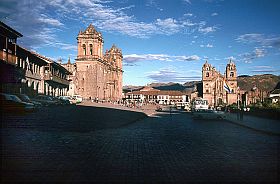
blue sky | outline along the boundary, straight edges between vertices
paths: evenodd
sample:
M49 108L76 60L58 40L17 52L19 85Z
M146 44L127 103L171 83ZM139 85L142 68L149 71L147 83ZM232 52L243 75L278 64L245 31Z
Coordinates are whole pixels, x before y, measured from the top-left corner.
M206 60L223 73L230 57L236 63L238 75L252 75L268 73L280 75L280 1L276 0L121 0L117 1L103 0L41 0L37 3L37 0L0 0L0 19L23 34L18 43L23 46L55 60L62 58L65 63L69 56L74 63L77 53L76 38L79 30L84 30L91 22L100 33L102 33L104 40L104 50L108 49L115 43L122 51L123 55L124 85L143 85L154 82L177 82L181 83L194 80L201 80L201 67Z

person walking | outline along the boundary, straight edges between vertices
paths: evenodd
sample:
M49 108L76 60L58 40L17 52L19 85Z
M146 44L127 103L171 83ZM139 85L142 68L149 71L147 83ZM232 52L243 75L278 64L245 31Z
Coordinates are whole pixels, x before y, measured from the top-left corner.
M237 113L237 120L240 120L241 110L242 109L238 108Z
M243 121L244 110L245 109L241 108L240 115L240 120Z

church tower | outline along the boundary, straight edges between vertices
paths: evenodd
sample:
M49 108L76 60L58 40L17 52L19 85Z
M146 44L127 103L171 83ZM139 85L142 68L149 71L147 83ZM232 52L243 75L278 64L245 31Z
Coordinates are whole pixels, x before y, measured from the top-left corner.
M75 93L80 95L84 98L89 98L91 99L96 98L103 99L104 97L105 83L104 76L103 54L103 44L104 42L101 33L96 31L92 24L90 24L85 31L80 31L77 37L78 51L77 60L76 58L77 71L75 85L76 83L76 89Z
M215 69L211 66L213 65L209 64L207 60L206 61L202 68L202 76L203 94L203 98L209 101L207 102L210 104L214 103L214 95L213 85L212 83L215 72Z
M113 44L112 48L103 55L103 44L104 42L101 33L97 32L91 23L85 31L80 31L77 37L78 53L76 60L76 74L74 79L75 87L75 94L81 95L84 99L89 99L109 100L114 101L121 100L122 96L122 72L123 74L122 65L122 51Z
M106 89L107 87L106 95L105 93L106 98L114 100L117 100L117 96L118 97L122 96L122 72L123 74L122 67L122 51L114 45L113 45L109 51L107 49L104 56L104 60L109 64L107 67L107 79L106 77L107 84Z
M104 42L101 33L97 32L91 23L86 30L84 32L80 31L77 38L78 42L78 54L77 59L87 58L91 59L96 58L102 58L103 48L103 44Z
M231 90L231 92L229 93L227 93L227 103L229 104L236 103L237 101L237 92L238 94L237 87L237 74L236 65L232 62L234 61L230 60L226 67L226 72L225 76L227 83L229 86Z

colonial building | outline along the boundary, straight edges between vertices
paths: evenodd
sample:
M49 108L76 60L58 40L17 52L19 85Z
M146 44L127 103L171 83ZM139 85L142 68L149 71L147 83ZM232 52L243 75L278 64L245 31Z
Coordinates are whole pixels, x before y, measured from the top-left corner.
M2 22L0 22L0 81L1 83L0 88L0 92L16 94L17 93L22 93L26 94L30 96L34 96L38 94L43 94L55 96L66 95L68 90L69 82L66 77L71 73L68 71L58 63L55 62L37 53L28 50L16 44L17 37L22 37L22 35Z
M235 64L230 60L226 67L226 71L224 76L219 72L210 64L206 61L202 68L202 72L203 94L203 98L208 100L209 105L214 106L222 105L226 104L227 105L235 103L237 103L238 97L237 76L237 72Z
M241 94L240 92L242 99L241 97L242 101L242 104L246 106L252 104L260 103L264 102L265 99L270 96L268 91L265 91L260 89L256 86L254 86L251 90L245 91L241 91Z
M152 102L160 104L174 104L178 102L189 102L189 99L190 93L185 93L180 91L176 91L160 90L149 87L148 88L147 86L142 89L138 91L134 91L126 93L125 96L125 100L129 101L130 102L135 102L135 101L148 103L149 101L150 103Z
M72 70L73 76L70 78L73 82L73 86L69 88L73 88L72 93L81 95L83 98L90 99L99 98L97 99L114 100L120 100L122 96L122 77L123 73L122 66L122 53L120 49L113 45L110 50L106 50L105 54L103 56L103 45L104 41L101 33L96 31L91 23L85 31L80 31L77 37L78 43L78 54L76 59L76 63L72 64L69 62L63 66Z

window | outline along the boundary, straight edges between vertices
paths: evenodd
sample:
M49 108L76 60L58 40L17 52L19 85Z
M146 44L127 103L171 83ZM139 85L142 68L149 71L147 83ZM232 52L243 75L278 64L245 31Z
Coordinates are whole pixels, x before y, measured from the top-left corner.
M92 50L93 52L92 44L90 44L90 55L93 55L93 53Z
M86 46L87 45L83 44L83 52L85 56L86 54Z
M207 72L206 75L206 77L209 77L209 72Z
M234 72L230 72L230 77L234 77Z
M209 90L207 88L206 93L209 93Z

